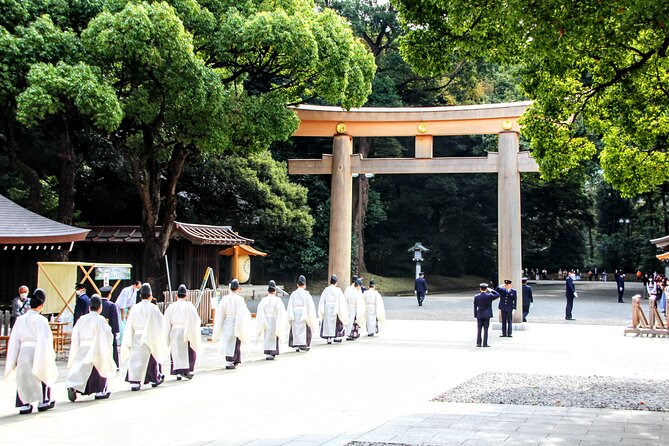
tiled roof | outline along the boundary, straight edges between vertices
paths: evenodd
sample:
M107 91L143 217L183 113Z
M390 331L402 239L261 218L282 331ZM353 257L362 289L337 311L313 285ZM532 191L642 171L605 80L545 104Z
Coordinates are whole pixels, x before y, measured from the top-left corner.
M189 224L179 222L175 222L175 228L172 234L172 239L186 239L190 241L194 244L203 245L231 245L248 244L253 243L253 240L241 236L234 232L230 226L220 226ZM143 242L143 238L139 226L90 226L91 231L86 238L86 242L128 243L139 243ZM158 226L157 230L161 230Z
M10 245L15 244L40 244L69 243L84 240L89 230L60 223L34 213L22 207L0 194L0 244Z
M208 245L228 245L251 244L253 240L241 236L232 230L231 226L218 226L191 224L176 222L176 231L178 235L189 240L195 244Z

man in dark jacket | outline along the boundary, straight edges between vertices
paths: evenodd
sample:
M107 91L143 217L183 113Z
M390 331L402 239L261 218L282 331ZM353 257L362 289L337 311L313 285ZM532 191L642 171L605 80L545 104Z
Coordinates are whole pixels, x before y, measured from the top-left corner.
M512 281L507 278L504 282L504 287L500 287L496 290L500 295L500 300L498 308L501 312L502 333L501 337L512 337L512 330L513 312L516 308L517 302L517 294L516 290L512 288Z
M624 303L623 299L625 283L625 276L622 270L618 270L616 275L616 279L618 295L618 303Z
M119 365L117 342L117 336L120 330L118 318L119 311L115 303L110 300L112 290L112 286L105 286L100 289L102 304L102 309L101 314L106 320L109 325L110 325L113 337L113 357L118 369Z
M572 316L573 302L574 298L578 296L575 290L575 286L573 280L574 280L575 272L572 270L570 270L566 280L566 297L567 301L566 308L566 315L565 320L576 320Z
M522 279L522 296L523 322L527 322L526 318L529 313L531 303L533 303L533 296L532 289L527 283L528 279L524 276Z
M487 283L480 283L480 293L474 296L474 316L477 320L477 347L489 347L488 340L488 336L489 322L493 315L492 306L492 302L500 297L499 293L490 289ZM482 329L483 331L483 339L482 336Z
M89 313L90 309L90 300L86 293L86 289L85 285L81 283L77 283L75 286L76 301L75 306L73 318L73 326L77 323L78 319L83 315Z
M420 272L418 277L415 281L415 291L419 306L422 306L423 302L428 291L426 281L424 277L424 273Z

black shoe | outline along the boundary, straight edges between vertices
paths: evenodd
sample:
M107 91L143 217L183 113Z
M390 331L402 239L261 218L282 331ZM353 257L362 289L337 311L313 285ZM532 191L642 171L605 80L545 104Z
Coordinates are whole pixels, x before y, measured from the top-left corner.
M300 352L303 350L300 348L296 348L295 351L299 353Z
M527 322L527 320L525 319L523 319L523 322Z
M300 351L308 352L310 349L310 347L300 347Z
M483 347L490 347L490 345L484 344Z
M46 403L42 403L38 405L38 411L41 412L46 411L52 409L55 405L55 401L53 400L49 401L51 402Z
M372 337L376 334L372 333L367 335L370 337Z
M226 368L228 370L232 370L236 368L236 365L232 364L234 365L226 365L225 369Z
M131 391L139 391L141 388L141 384L137 384L132 384L131 387Z
M481 347L481 344L476 344L476 347Z
M619 300L618 303L624 303L624 301L623 300Z
M68 396L69 401L74 402L76 401L77 397L76 390L73 388L67 388Z
M194 374L190 372L188 373L182 374L183 377L189 380L192 380L194 376Z
M269 360L273 360L276 358L272 355L266 355L266 358L264 359Z
M501 337L507 337L507 335L503 334L501 335L499 336Z
M111 392L105 392L103 393L97 393L94 398L96 400L101 400L110 398Z
M32 413L33 409L33 406L29 404L26 405L22 406L21 405L19 412L19 414L28 414Z
M342 339L334 339L334 342L337 343L341 343L342 341Z
M572 318L565 318L565 320L573 321L576 319Z
M160 376L157 382L153 383L151 383L151 386L155 388L156 387L157 387L163 383L165 379L165 375L160 375Z
M507 337L511 338L513 336L511 335L507 335Z
M417 304L420 306L422 306L422 303Z
M328 339L327 342L328 345L331 345L332 344L332 340L330 339Z
M177 375L176 378L177 381L181 381L182 380L182 376L181 375Z

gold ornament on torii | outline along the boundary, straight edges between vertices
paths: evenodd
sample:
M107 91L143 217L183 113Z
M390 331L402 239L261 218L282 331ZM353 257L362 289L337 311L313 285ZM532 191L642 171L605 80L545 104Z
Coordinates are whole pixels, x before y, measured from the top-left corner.
M346 132L346 124L342 122L340 122L336 125L336 129L337 133L342 134Z

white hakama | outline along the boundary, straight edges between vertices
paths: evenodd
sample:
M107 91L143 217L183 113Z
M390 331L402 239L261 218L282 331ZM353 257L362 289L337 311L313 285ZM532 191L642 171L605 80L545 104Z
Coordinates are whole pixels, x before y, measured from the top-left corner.
M225 355L227 368L232 368L241 362L241 345L247 343L250 338L251 329L251 315L243 298L239 295L235 293L231 293L223 296L215 312L212 339L213 342L220 342L220 346L221 352Z
M321 327L320 336L329 341L333 338L340 338L344 336L345 331L345 327L348 322L348 310L344 296L340 288L335 285L329 285L322 293L319 303L318 314L321 319Z
M305 350L310 347L313 330L317 327L317 321L316 310L313 299L309 292L303 288L297 288L290 296L287 307L287 314L290 325L289 342L289 347Z
M17 389L16 408L33 402L48 403L50 399L50 387L58 377L58 370L55 361L55 353L53 347L53 336L46 318L36 311L32 309L17 318L9 338L5 371L5 378L9 380L16 377Z
M126 327L121 347L121 359L127 366L127 371L126 381L133 383L150 383L158 384L162 379L161 363L167 360L169 351L165 337L165 329L164 318L157 306L145 298L140 303L133 306L127 318Z
M197 354L202 349L201 328L201 320L194 305L190 302L184 299L180 299L168 306L165 312L165 325L172 363L171 370L171 374L175 375L180 374L188 374L193 372Z
M261 300L257 307L256 318L257 340L263 339L264 354L271 356L275 356L279 354L279 342L285 342L289 327L287 313L282 300L277 295L268 295Z
M379 323L384 323L386 319L384 303L380 293L372 288L367 290L363 294L363 299L364 303L363 312L358 319L361 329L366 330L369 336L372 336L379 331L378 327Z
M96 312L93 311L80 317L73 329L68 364L69 371L66 381L66 386L86 395L93 393L105 392L107 380L115 375L117 367L113 357L113 335L110 327L105 318Z

